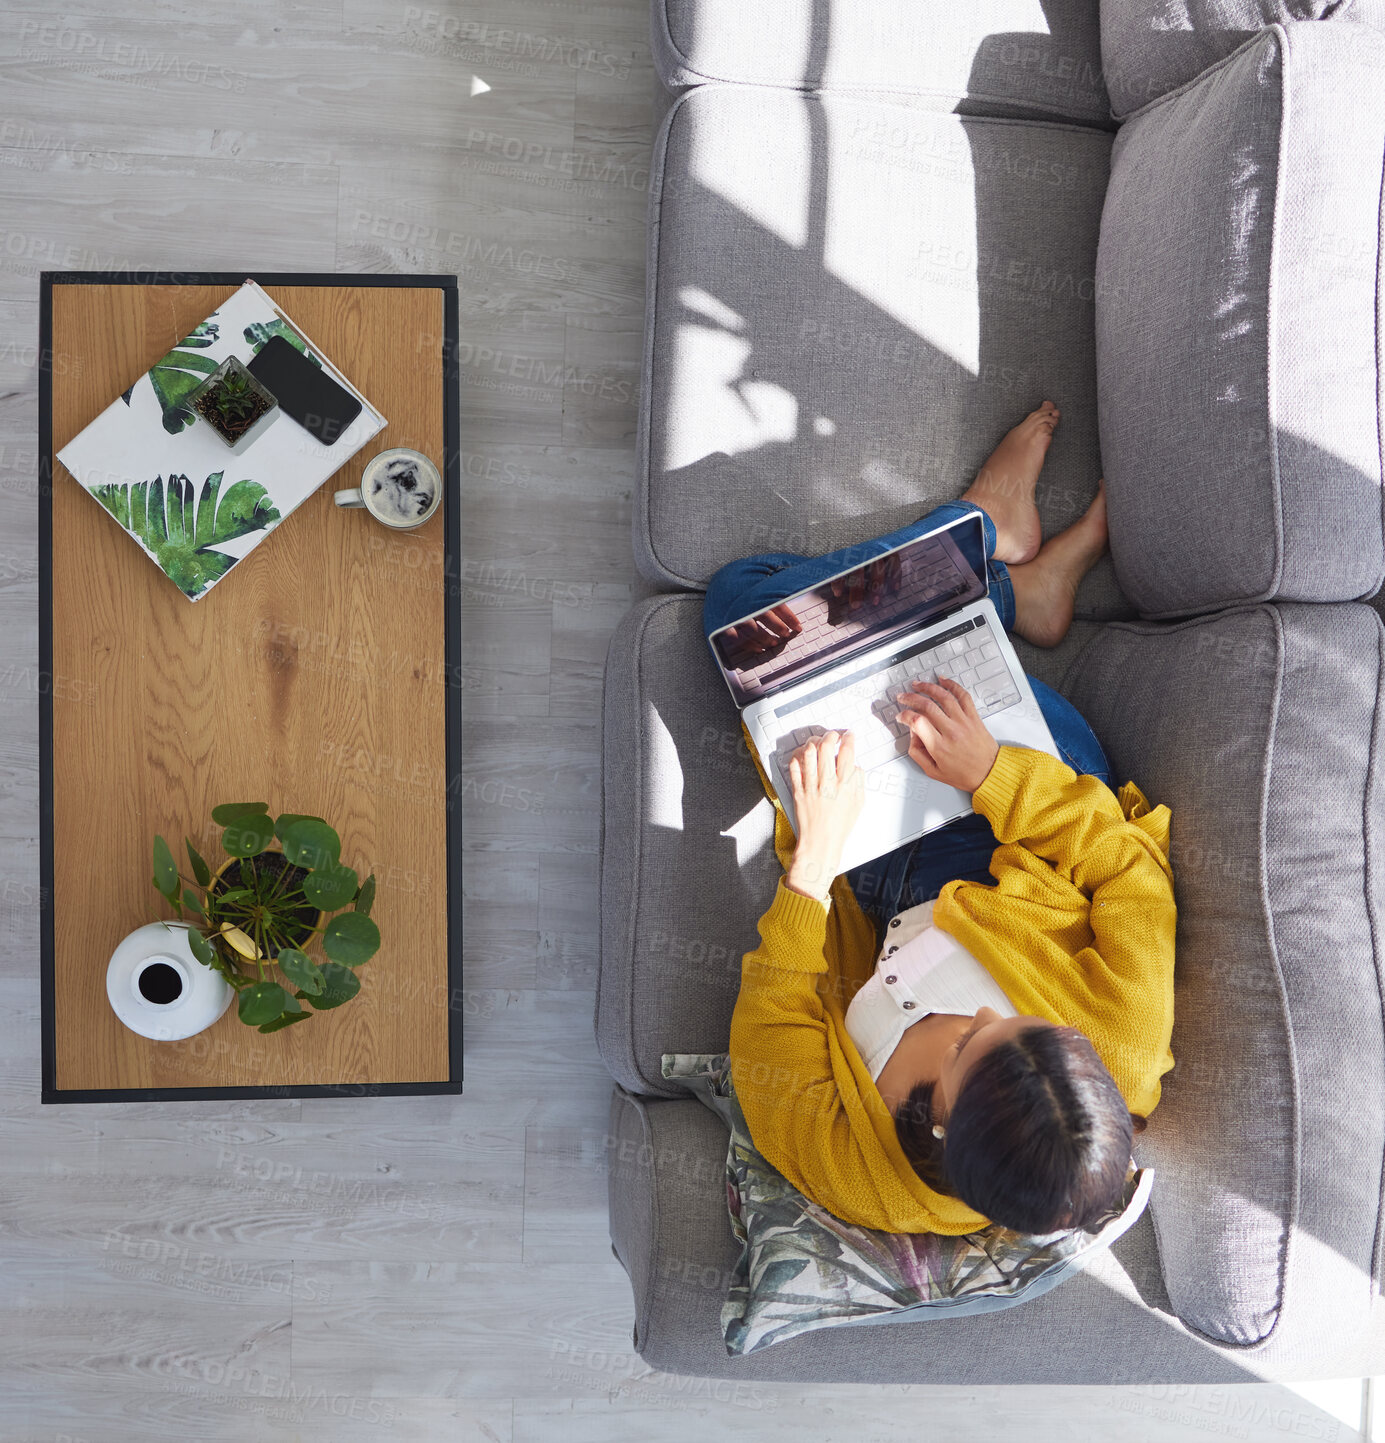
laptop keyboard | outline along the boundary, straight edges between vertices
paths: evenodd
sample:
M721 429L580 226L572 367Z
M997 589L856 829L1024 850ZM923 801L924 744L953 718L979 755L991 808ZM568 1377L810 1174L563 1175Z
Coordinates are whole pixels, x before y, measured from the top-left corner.
M934 681L941 677L950 677L968 690L983 718L1022 699L990 627L984 619L976 618L949 631L927 648L883 670L873 670L858 680L851 680L775 712L779 719L793 722L793 729L782 734L775 747L785 768L790 754L806 741L829 730L851 730L855 736L857 764L867 771L909 751L910 735L900 718L896 694L917 680Z

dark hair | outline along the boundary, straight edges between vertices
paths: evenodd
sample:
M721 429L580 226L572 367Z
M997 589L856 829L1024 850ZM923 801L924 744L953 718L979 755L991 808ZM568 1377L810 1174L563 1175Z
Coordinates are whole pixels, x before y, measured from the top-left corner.
M1130 1159L1134 1120L1110 1075L1087 1038L1074 1028L1035 1024L989 1050L968 1071L947 1121L944 1140L933 1137L933 1082L916 1085L896 1115L896 1131L905 1154L920 1177L936 1191L959 1198L991 1220L1021 1233L1042 1234L1088 1225L1119 1205Z

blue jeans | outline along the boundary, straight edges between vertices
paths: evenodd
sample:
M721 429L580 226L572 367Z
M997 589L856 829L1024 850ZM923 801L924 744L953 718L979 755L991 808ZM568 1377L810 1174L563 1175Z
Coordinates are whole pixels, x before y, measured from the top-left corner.
M850 567L861 565L948 521L977 510L982 514L992 601L1007 632L1013 628L1015 613L1013 587L1005 564L993 558L996 541L995 525L981 508L962 501L943 504L915 522L883 537L811 559L794 553L765 553L729 563L712 576L704 599L704 631L708 637L727 624L780 601ZM958 819L846 874L865 913L882 929L895 913L934 897L945 883L960 878L990 883L990 856L998 843L988 820L978 813ZM1031 676L1029 682L1064 762L1078 773L1094 775L1110 786L1110 765L1094 732L1072 704L1043 682Z

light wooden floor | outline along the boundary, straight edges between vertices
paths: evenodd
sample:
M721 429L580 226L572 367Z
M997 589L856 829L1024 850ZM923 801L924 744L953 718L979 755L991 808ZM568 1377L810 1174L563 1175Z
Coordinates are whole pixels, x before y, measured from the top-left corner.
M1212 1389L734 1388L651 1373L631 1351L629 1285L607 1248L602 1145L609 1085L593 1045L600 677L608 633L638 592L629 544L651 85L644 0L422 0L244 0L230 7L153 2L57 11L41 0L4 0L0 22L0 1436L5 1443L440 1440L831 1439L1043 1440L1357 1437L1358 1387ZM465 1097L39 1108L36 502L37 274L41 268L249 268L442 271L461 276L466 555L459 587L466 631L467 1089Z

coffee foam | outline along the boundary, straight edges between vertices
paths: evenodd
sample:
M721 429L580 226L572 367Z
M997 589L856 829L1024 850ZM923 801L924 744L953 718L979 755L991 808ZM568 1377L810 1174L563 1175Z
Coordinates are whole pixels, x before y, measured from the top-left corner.
M394 457L368 480L366 494L370 507L386 520L397 522L416 521L427 514L435 499L433 479L415 459L408 457Z

